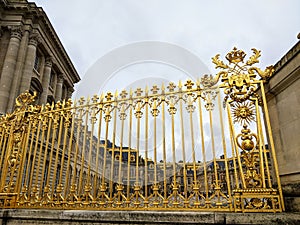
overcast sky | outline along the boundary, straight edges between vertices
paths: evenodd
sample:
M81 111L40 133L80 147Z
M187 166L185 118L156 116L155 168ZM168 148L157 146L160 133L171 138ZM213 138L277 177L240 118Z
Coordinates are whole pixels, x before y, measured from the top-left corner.
M92 79L89 77L88 85L76 85L77 93L79 88L89 90L93 86L99 87L96 92L119 89L126 87L166 82L173 80L184 79L189 76L179 65L173 67L158 60L149 62L132 64L113 72L114 76L104 81L99 75L106 65L115 61L99 63L106 56L115 50L134 43L148 41L156 41L168 43L184 48L194 54L206 66L210 73L215 73L211 58L220 52L222 59L235 46L246 51L250 56L252 47L262 50L261 67L276 63L297 41L297 35L300 30L300 0L294 0L214 0L88 0L84 1L74 0L36 0L37 5L43 7L77 70L84 81L92 72ZM100 87L104 82L106 87ZM112 74L105 74L108 78ZM126 52L124 53L122 57L126 57ZM176 57L180 60L180 56ZM94 66L98 63L98 67Z
M262 65L275 64L297 41L297 35L300 30L300 0L254 0L250 1L236 0L225 1L221 0L212 1L192 0L88 0L84 1L74 0L38 0L34 1L45 10L60 39L79 73L81 78L97 60L115 48L135 42L150 40L167 42L178 45L189 50L195 54L212 69L211 57L218 53L223 55L235 46L250 53L250 49L254 47L262 50Z

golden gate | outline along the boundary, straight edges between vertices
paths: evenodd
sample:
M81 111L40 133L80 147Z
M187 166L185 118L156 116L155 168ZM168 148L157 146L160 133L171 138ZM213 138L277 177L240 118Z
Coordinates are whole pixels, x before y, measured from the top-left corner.
M7 208L89 209L96 210L186 210L252 212L281 212L284 207L275 153L263 84L272 73L274 68L268 67L263 71L253 65L258 62L260 51L254 49L251 57L244 62L246 53L235 48L226 55L227 64L220 60L218 55L212 58L213 62L220 71L216 76L204 75L200 80L174 83L148 88L96 95L91 98L58 102L41 106L32 104L36 96L26 92L17 97L15 111L0 118L0 207Z

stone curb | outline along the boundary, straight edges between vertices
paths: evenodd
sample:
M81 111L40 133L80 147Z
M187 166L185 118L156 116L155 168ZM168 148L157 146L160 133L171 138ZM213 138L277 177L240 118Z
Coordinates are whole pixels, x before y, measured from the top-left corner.
M28 209L0 209L0 225L30 224L31 225L46 224L75 225L84 224L86 225L91 224L140 224L245 224L243 225L250 224L259 225L257 224L275 225L279 224L292 225L300 224L300 213L232 213L210 212L178 212L162 211L158 212L150 211L100 211L78 210L50 210Z

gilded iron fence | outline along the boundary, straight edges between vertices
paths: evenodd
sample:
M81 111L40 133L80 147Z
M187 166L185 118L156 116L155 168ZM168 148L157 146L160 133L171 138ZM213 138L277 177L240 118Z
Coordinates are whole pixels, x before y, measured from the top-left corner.
M15 111L2 117L0 123L0 204L2 208L92 209L97 210L189 210L250 212L263 211L280 212L284 209L275 153L263 84L266 78L272 74L273 68L269 67L263 71L252 65L258 62L261 53L253 48L253 55L244 63L245 53L235 48L226 55L227 64L220 60L218 55L213 58L213 63L221 70L216 76L206 75L197 81L188 81L153 87L105 94L86 99L82 98L74 102L70 100L43 106L32 105L35 96L28 93L21 94L17 99Z

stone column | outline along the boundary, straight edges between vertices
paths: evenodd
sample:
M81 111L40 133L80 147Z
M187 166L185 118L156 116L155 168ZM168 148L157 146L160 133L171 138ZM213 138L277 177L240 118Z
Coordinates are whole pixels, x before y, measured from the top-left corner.
M40 58L40 66L39 64L40 67L38 71L38 72L40 76L40 80L43 80L44 69L45 65L45 58L46 57L42 56Z
M47 99L49 87L50 78L51 76L52 58L50 57L49 57L47 58L46 59L44 69L42 83L43 91L40 98L40 104L45 104L47 103Z
M29 28L28 28L24 30L23 36L21 40L20 45L17 61L13 77L12 86L11 85L10 95L9 102L8 100L7 112L11 112L15 105L15 100L19 93L18 91L21 80L24 63L26 55L26 46L28 45L29 37L29 32L30 34Z
M36 55L36 51L37 45L40 41L40 39L39 34L35 31L30 35L29 44L28 42L27 52L24 69L22 78L20 86L20 93L22 93L29 89L30 87L31 78L33 73L34 64Z
M61 73L58 77L56 87L55 96L55 100L57 101L61 101L62 95L62 88L64 79L62 74Z
M10 91L12 83L14 73L17 61L18 53L19 48L22 35L21 27L17 26L18 27L12 27L11 30L11 37L8 46L5 58L1 75L0 86L0 114L3 114L7 112L7 106L10 95Z

